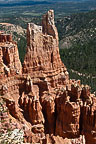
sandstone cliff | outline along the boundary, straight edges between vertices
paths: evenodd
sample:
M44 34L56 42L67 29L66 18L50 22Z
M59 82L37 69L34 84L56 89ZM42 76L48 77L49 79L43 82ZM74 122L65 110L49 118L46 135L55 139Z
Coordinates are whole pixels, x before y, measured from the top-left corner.
M54 144L52 143L61 144L76 144L80 143L81 144L85 144L96 143L96 100L95 95L90 93L90 87L86 85L86 86L80 84L80 81L70 80L68 72L65 66L62 62L60 58L58 44L58 33L54 23L54 11L50 10L47 14L44 15L42 19L42 26L38 26L32 23L29 23L27 29L27 51L25 57L24 62L22 67L19 59L17 47L16 43L13 42L11 36L0 35L0 79L1 77L0 84L0 93L2 98L6 101L6 105L9 110L8 116L11 116L12 122L15 117L15 123L17 123L19 128L23 129L24 133L24 142L36 143L49 144L47 143Z

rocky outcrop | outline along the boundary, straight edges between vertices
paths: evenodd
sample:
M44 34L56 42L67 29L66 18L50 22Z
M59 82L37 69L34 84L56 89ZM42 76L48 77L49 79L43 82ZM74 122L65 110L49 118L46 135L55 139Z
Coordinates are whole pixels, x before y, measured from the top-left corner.
M12 42L12 35L8 34L0 34L0 42Z
M59 53L58 44L58 35L57 30L54 24L54 14L52 10L51 10L47 13L49 14L44 15L43 19L42 20L42 26L38 26L32 23L30 23L28 24L27 33L27 51L24 62L24 73L29 72L33 70L34 71L39 71L41 70L46 71L51 70L55 70L59 68L64 67L63 63L61 61ZM30 63L29 61L30 59Z
M15 74L21 74L22 72L22 68L21 63L19 59L19 57L17 45L16 43L12 41L12 37L11 35L7 35L6 33L6 35L2 34L0 34L0 77L3 77Z
M81 85L79 80L70 80L68 72L65 66L62 62L60 58L58 44L58 33L54 23L54 13L51 9L48 13L43 16L42 21L42 26L38 26L32 23L28 23L27 34L27 50L24 61L23 68L22 67L19 58L18 54L17 45L12 40L12 38L8 38L4 36L4 35L0 37L0 79L1 77L0 84L0 93L2 97L6 102L7 107L12 120L12 122L14 118L17 124L19 122L18 127L23 129L24 133L24 140L26 144L28 142L33 143L40 143L44 144L53 143L60 144L58 143L79 144L77 143L83 144L87 143L88 144L92 143L96 143L96 139L95 135L96 131L96 100L95 95L90 93L90 87L88 86Z

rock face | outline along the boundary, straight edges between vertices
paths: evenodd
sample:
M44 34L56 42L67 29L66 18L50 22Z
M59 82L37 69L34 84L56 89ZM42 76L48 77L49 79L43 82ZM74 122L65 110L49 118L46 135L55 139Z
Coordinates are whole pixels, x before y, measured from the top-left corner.
M63 63L61 61L59 53L58 44L58 35L57 30L54 24L54 15L53 10L50 10L47 14L43 16L42 22L42 26L38 26L32 23L30 23L28 24L27 33L27 51L24 62L24 70L25 74L27 71L28 73L33 70L34 71L39 71L41 70L46 71L60 69L58 68L64 67ZM30 63L29 61L30 59Z
M8 34L2 34L1 32L0 37L0 42L12 42L12 35Z
M9 110L9 114L13 117L18 124L18 128L23 128L24 132L24 141L31 143L40 143L44 144L53 143L59 144L60 143L76 144L80 143L81 144L85 144L96 143L96 99L95 95L90 93L90 87L88 86L81 85L79 80L75 81L76 80L70 80L68 72L66 68L62 62L60 58L58 44L58 33L54 23L54 12L55 11L51 10L43 16L42 21L42 26L38 26L32 23L29 23L27 29L27 51L25 57L24 62L22 67L19 59L17 47L16 43L13 42L11 36L8 38L3 35L0 36L0 79L1 77L0 84L0 93L2 97L6 102L6 106L7 106Z
M9 35L5 34L0 34L0 77L7 76L14 74L18 74L16 73L21 74L22 72L22 68L21 63L19 59L18 49L16 43L12 41L12 36L8 34Z

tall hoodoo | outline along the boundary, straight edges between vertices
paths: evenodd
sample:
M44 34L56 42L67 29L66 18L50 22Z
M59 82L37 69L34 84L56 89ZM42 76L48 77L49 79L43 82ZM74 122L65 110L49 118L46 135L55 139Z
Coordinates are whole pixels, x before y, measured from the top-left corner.
M57 41L58 43L58 34L56 26L55 28L54 15L54 11L53 10L49 10L47 14L43 15L42 22L42 32L45 34L53 36L53 39L54 37Z
M59 68L64 67L63 63L61 61L59 53L58 42L58 33L54 23L54 12L53 10L49 10L48 13L43 16L42 21L42 26L38 26L32 23L29 23L27 29L27 51L24 62L24 70L25 74L26 72L42 70L44 71L51 70L55 70Z

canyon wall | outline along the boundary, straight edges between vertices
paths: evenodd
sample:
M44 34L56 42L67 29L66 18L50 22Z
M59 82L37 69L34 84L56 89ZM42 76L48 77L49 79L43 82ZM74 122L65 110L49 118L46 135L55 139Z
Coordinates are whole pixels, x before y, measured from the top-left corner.
M9 111L8 115L11 116L12 121L15 117L15 123L17 123L19 128L23 129L24 133L24 142L48 144L48 143L65 144L63 143L74 144L85 144L96 143L96 99L95 95L90 93L90 87L88 86L81 85L80 80L70 80L69 75L67 69L60 59L58 43L58 33L54 21L54 12L55 11L51 10L43 16L42 21L42 26L38 26L32 23L29 23L27 29L27 49L23 65L23 67L20 62L18 53L17 44L12 41L12 37L8 35L1 34L0 37L0 93L1 97L6 101L6 106L8 107Z

